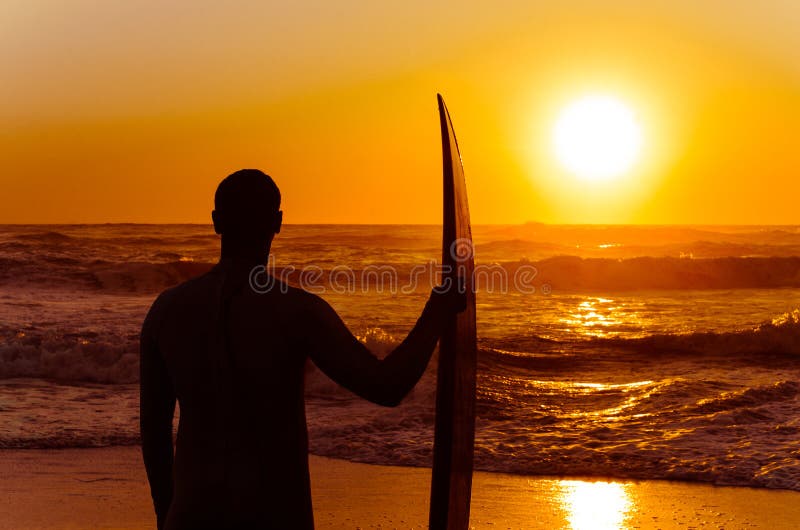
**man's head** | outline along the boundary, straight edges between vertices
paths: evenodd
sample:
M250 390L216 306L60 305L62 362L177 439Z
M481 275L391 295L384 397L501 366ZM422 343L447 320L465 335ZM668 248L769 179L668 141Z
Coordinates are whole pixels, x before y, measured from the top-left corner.
M230 246L260 248L267 249L274 235L280 231L282 220L282 213L280 209L280 192L274 181L262 171L254 169L244 169L235 172L224 179L219 185L215 194L215 208L212 214L215 231L223 237L223 246L227 240Z

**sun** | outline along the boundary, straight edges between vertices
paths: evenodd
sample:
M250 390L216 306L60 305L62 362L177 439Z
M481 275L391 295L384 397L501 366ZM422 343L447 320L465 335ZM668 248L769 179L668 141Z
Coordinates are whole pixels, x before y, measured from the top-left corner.
M631 169L638 160L643 141L642 132L636 116L632 109L622 101L614 97L603 95L590 95L574 101L564 108L557 119L553 132L553 144L558 161L569 171L579 178L586 181L606 181L622 175Z

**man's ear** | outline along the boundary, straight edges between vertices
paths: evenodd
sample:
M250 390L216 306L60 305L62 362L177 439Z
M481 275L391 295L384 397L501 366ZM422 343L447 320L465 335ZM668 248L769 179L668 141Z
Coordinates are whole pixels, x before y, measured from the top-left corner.
M211 213L212 221L213 221L214 229L216 234L221 234L222 232L221 221L219 213L215 210L214 209Z
M283 212L279 210L276 215L275 222L275 234L280 233L283 217Z

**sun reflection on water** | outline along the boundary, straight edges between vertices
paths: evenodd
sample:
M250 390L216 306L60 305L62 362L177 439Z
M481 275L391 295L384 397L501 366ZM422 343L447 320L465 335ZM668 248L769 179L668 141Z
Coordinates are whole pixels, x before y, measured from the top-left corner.
M625 522L632 505L627 485L622 483L606 482L595 482L572 480L563 480L558 483L561 490L561 502L567 514L567 519L572 530L591 530L622 529L627 528Z
M626 383L609 383L566 381L531 380L526 384L536 395L546 397L559 396L559 403L553 406L556 414L564 418L575 418L593 420L600 418L611 421L624 419L623 415L641 403L649 399L651 395L662 386L652 380L635 381ZM579 402L573 402L573 408L565 407L563 397L571 397L578 398ZM649 414L640 413L632 417L643 417ZM546 408L545 404L539 404L540 408Z
M624 330L629 332L634 328L639 328L643 326L642 318L637 309L629 304L619 302L613 299L600 297L586 297L574 306L566 316L559 319L561 324L583 336L592 337L600 337L613 336Z

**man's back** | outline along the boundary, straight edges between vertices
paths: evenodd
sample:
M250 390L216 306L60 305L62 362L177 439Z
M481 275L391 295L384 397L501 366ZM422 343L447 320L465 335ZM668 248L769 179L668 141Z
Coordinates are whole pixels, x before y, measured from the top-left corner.
M262 294L254 293L239 277L232 281L223 267L219 266L209 273L164 293L154 305L143 330L143 342L150 341L152 354L160 355L180 407L180 419L174 465L174 491L166 528L197 528L200 523L217 529L231 524L230 516L235 513L243 525L254 523L271 528L285 527L285 517L291 517L291 527L298 528L298 516L305 514L308 527L312 527L307 460L307 440L303 396L303 379L306 356L302 334L295 324L310 320L303 312L315 307L307 302L313 295L292 288L271 290Z

